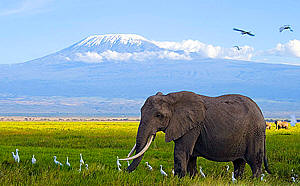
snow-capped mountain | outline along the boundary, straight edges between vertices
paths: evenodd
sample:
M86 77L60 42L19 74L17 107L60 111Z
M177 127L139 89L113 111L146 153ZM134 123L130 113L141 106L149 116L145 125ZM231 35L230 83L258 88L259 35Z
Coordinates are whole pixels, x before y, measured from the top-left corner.
M88 37L67 48L50 55L24 63L9 65L0 65L0 112L69 112L87 112L91 114L100 112L108 114L113 113L124 114L128 111L137 115L139 114L139 109L144 99L158 91L165 93L184 90L193 91L203 95L214 96L231 93L243 94L255 99L262 108L264 113L282 113L286 115L291 112L300 113L300 67L296 66L277 64L268 64L237 60L213 58L203 58L210 56L200 55L201 51L208 50L208 54L216 54L214 49L210 46L206 48L202 43L189 41L180 46L171 42L167 43L152 41L140 36L132 34L109 34L105 35L96 35Z

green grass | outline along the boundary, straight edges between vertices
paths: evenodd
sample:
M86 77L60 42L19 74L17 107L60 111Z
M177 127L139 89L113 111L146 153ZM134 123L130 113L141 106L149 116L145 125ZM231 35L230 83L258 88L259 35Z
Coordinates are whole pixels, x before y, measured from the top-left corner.
M159 133L149 149L145 154L141 163L133 173L119 172L116 166L116 156L122 158L126 156L134 144L138 125L138 122L0 122L0 185L98 185L226 185L231 184L231 171L233 171L232 163L226 162L217 162L209 161L203 158L198 158L198 166L202 166L207 178L197 176L193 179L187 176L182 179L171 176L171 171L173 167L173 153L174 143L164 143L164 133ZM277 131L273 128L267 131L267 154L269 161L269 166L273 174L265 176L266 182L262 182L258 179L251 179L251 172L248 164L246 167L244 178L238 181L238 185L291 185L291 170L300 175L300 124L287 130L284 129ZM66 166L60 167L55 165L53 161L53 155L57 156L58 161L65 163L67 155L72 166L70 170ZM85 161L89 166L89 170L78 171L79 167L80 153L82 153ZM21 160L19 164L15 163L11 153L18 147ZM159 171L159 164L162 164L165 170L170 176L163 178ZM149 161L154 170L152 172L148 171L145 165L145 161ZM30 164L33 153L38 161L35 165ZM121 162L123 171L127 166L127 162ZM227 164L231 165L229 174L225 170Z

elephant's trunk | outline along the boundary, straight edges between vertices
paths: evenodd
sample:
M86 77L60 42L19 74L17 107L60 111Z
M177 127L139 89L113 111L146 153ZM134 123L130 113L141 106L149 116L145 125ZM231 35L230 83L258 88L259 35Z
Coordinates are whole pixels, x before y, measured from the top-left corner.
M153 137L153 133L152 135L151 131L148 131L149 129L146 128L144 124L140 123L142 124L139 127L137 136L136 141L136 146L135 151L136 149L136 155L140 155L136 158L135 158L127 169L128 172L131 172L136 169L137 165L138 166L142 159L144 153L150 145L152 141Z

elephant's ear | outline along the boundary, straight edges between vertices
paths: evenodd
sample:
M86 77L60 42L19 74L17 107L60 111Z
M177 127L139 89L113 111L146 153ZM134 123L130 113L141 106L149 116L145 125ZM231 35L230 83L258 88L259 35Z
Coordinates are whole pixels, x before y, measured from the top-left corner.
M198 95L194 93L190 92L181 92L177 93L173 93L166 95L170 98L170 102L172 102L172 116L168 125L165 131L165 141L168 142L178 139L191 129L198 125L204 120L205 116L206 109L202 98Z

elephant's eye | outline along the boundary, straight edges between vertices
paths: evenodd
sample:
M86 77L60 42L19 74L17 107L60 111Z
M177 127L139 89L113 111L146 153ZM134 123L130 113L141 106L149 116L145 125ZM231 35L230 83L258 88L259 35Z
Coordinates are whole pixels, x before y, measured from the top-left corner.
M163 118L163 115L159 113L158 114L157 112L156 117L161 118Z

